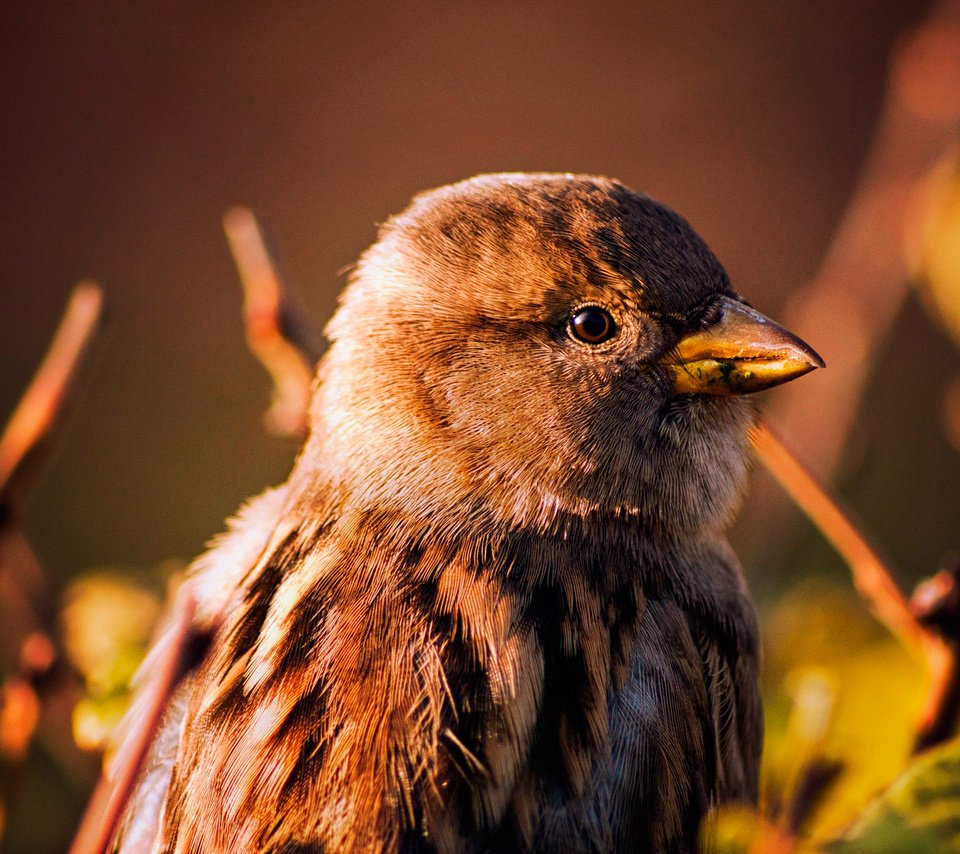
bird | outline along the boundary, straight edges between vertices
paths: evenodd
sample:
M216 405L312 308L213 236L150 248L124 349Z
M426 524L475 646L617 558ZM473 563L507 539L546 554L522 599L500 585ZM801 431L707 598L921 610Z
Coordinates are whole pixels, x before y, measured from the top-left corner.
M417 195L406 210L388 220L353 269L325 335L330 345L317 366L307 438L286 482L249 502L189 572L195 626L206 641L172 689L112 844L115 851L414 852L690 852L706 812L720 804L756 802L763 726L758 684L760 645L757 618L740 565L725 537L745 488L748 433L757 411L750 395L824 366L812 347L747 304L702 238L671 208L610 178L580 174L504 173L476 177Z

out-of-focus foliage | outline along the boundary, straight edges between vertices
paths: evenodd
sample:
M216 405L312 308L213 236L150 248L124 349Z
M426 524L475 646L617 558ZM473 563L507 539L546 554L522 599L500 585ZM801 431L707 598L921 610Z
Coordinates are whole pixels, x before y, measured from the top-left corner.
M939 165L931 175L919 222L919 233L916 237L917 253L915 274L928 307L956 342L960 345L960 144Z
M829 846L830 854L858 854L862 852L879 852L894 854L924 854L936 852L960 851L960 740L955 740L916 758L895 782L867 808L842 841Z
M146 579L138 580L128 572L117 570L99 570L80 577L69 586L65 595L62 619L65 648L70 661L84 679L84 694L73 710L73 729L75 742L84 750L102 750L129 703L130 680L143 658L155 623L160 613L162 588ZM176 568L164 563L158 571L161 577L169 574Z
M704 825L701 836L701 851L705 854L748 854L752 852L762 851L773 854L780 850L787 852L789 842L773 824L765 820L756 812L738 807L727 807L716 811L710 815Z
M924 687L922 666L874 621L854 591L818 580L800 584L765 616L765 648L764 693L767 729L764 763L767 800L772 806L789 799L803 765L819 757L843 764L843 771L812 817L807 831L814 840L825 839L853 820L871 797L896 777L908 757Z

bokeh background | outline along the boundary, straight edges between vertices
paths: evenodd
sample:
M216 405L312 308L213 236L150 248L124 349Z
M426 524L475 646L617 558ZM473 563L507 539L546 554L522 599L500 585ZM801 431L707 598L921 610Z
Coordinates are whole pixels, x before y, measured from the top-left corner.
M0 38L0 416L10 412L40 359L74 282L94 276L107 291L109 323L83 394L27 508L24 525L49 575L60 583L96 567L148 572L168 559L194 556L242 499L285 477L297 446L268 436L260 421L269 397L269 379L244 347L237 277L221 229L222 212L238 202L252 206L269 229L288 280L319 325L329 318L343 280L341 272L374 237L376 223L404 206L414 192L481 172L508 170L590 171L614 176L671 204L699 229L751 303L775 318L815 272L857 181L884 98L889 55L897 39L926 15L927 2L881 0L606 2L355 2L5 3ZM928 575L960 541L960 456L942 430L943 394L960 367L957 348L911 296L881 346L866 354L870 379L855 430L855 452L835 477L907 579ZM763 508L751 504L735 535L775 645L768 658L778 679L790 670L790 651L819 631L811 659L839 636L873 631L838 561L794 511L779 515L776 531L764 531ZM9 831L10 850L61 851L80 810L93 763L63 771L41 742ZM877 695L865 686L866 707L902 702ZM841 629L817 619L844 613ZM812 330L796 328L816 346ZM804 435L790 437L802 453Z

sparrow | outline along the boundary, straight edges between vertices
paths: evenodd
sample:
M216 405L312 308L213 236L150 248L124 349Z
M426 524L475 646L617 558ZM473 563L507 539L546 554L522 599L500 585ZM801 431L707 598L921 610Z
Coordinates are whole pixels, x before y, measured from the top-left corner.
M190 572L196 624L209 638L171 694L114 841L117 851L410 852L686 852L694 850L701 818L719 803L756 801L762 734L757 620L737 559L724 537L745 484L747 431L755 415L748 396L824 365L808 345L743 302L705 242L670 208L603 176L517 173L481 176L425 193L387 223L356 265L326 332L330 346L318 365L307 440L286 483L252 500Z

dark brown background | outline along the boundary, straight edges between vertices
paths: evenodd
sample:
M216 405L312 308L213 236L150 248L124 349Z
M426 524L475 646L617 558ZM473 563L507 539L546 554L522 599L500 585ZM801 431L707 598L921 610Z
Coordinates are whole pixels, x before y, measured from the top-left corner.
M284 478L296 447L264 436L259 421L270 391L266 376L244 349L237 279L219 226L222 212L237 201L251 205L269 225L289 276L319 322L328 318L343 279L336 274L374 238L374 224L397 210L418 190L489 170L593 171L613 175L668 202L693 222L725 263L738 287L757 307L776 316L788 295L813 274L856 179L883 93L887 56L898 34L922 17L923 2L798 2L680 0L676 2L318 3L5 3L0 34L0 414L10 411L44 351L72 284L80 277L95 276L106 288L111 323L81 403L30 506L26 527L50 571L60 578L96 565L148 566L170 556L191 557L244 497ZM960 466L935 426L939 394L957 355L912 303L894 333L909 345L875 354L885 379L874 383L864 422L873 442L859 470L847 474L850 492L910 574L928 573L941 553L957 545L956 510L943 484L957 484ZM908 389L889 387L900 351L934 359L941 372ZM748 567L759 588L770 580L748 557Z

